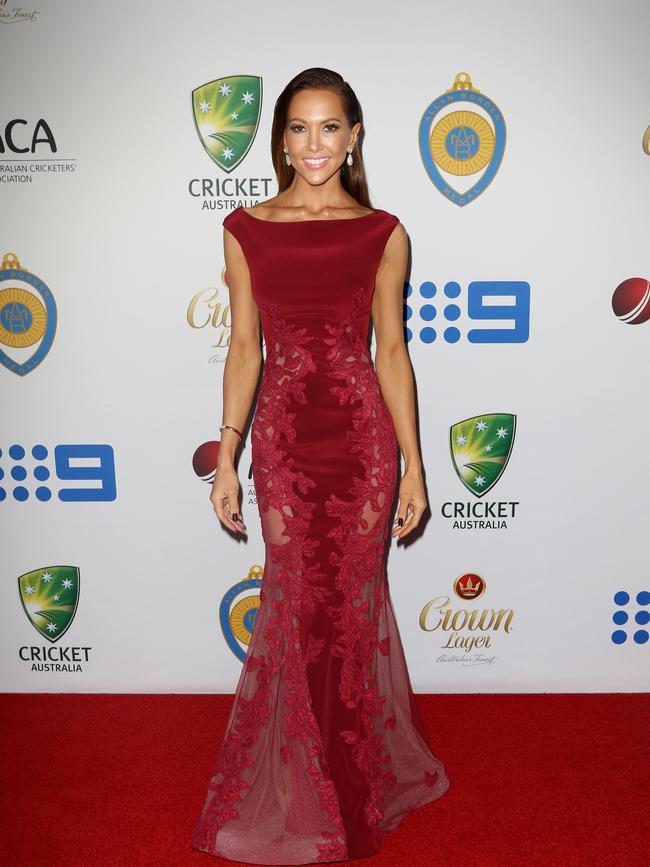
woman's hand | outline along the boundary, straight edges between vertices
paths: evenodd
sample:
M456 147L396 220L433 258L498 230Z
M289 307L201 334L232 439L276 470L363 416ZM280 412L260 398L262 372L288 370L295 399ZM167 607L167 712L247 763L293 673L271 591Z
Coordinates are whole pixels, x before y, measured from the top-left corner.
M407 470L400 481L399 492L399 504L397 514L393 526L392 537L402 538L414 529L418 524L427 506L427 502L424 490L423 478L421 472L414 470ZM402 525L398 524L401 517Z
M219 519L227 528L232 529L236 532L246 529L242 519L239 504L239 480L234 466L217 467L210 494L210 498Z

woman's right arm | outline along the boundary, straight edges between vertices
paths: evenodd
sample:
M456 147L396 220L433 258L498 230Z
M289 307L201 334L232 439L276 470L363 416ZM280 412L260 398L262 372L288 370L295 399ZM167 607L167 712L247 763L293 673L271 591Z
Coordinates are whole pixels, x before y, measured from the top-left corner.
M227 281L229 289L231 317L231 336L223 374L223 411L222 424L232 425L242 432L249 414L259 377L262 359L259 312L252 293L249 269L241 247L234 235L224 228L224 253ZM221 432L216 472L210 496L218 517L225 526L236 531L245 529L239 506L239 481L235 467L235 455L240 439L236 432L226 429Z

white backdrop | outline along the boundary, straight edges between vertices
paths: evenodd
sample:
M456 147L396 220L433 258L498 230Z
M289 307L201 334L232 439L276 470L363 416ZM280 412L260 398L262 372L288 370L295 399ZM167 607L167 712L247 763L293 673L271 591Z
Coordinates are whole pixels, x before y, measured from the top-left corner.
M333 1L319 14L293 3L141 2L127 6L41 0L17 13L9 0L0 6L2 97L0 330L2 406L1 455L1 690L24 692L232 692L246 644L234 618L253 603L259 585L236 586L264 563L247 443L240 464L248 542L237 541L220 526L209 501L209 482L192 467L195 451L218 440L227 325L209 323L210 303L226 307L221 222L228 209L276 194L269 147L273 105L284 84L304 67L325 66L339 71L355 89L365 112L364 156L373 205L399 215L411 238L409 351L416 377L421 441L431 513L414 544L393 546L388 561L390 588L416 692L647 691L649 684L650 547L648 543L650 323L627 325L612 312L613 290L628 277L649 278L650 160L640 144L647 124L649 5L642 0L613 3L508 2L449 4L405 0L398 8ZM500 109L508 136L495 178L476 200L460 208L439 190L424 169L417 132L424 111L463 72ZM192 90L209 82L241 74L262 78L260 124L245 159L228 173L206 153L193 122ZM460 480L450 450L451 427L467 418L489 419L493 413L512 414L517 425L508 462L493 489L478 498ZM474 343L466 335L478 325L468 306L473 281L529 284L528 339ZM455 527L444 504L513 504L503 527ZM470 628L459 611L504 610L500 628ZM234 196L215 188L225 180L268 183L261 195ZM445 321L443 286L459 283L459 319ZM476 600L455 592L457 578L478 575L485 590ZM5 258L10 253L52 293L49 303ZM52 334L21 349L22 332L32 334L48 320ZM17 370L44 341L42 361L22 376ZM58 610L51 589L58 580L68 594ZM104 481L71 479L84 465ZM42 118L51 140L31 143ZM230 590L225 622L219 620L219 605ZM422 327L435 327L436 340L422 339ZM436 317L427 321L425 305L437 302ZM460 339L450 342L442 332L453 325Z

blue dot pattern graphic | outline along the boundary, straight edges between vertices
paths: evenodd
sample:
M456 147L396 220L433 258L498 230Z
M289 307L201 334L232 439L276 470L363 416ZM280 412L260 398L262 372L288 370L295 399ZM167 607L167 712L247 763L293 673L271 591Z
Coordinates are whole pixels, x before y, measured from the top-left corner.
M633 600L638 610L626 610L626 606L630 606L631 600L630 594L626 591L621 590L614 594L613 600L616 607L612 619L615 626L620 627L611 633L611 639L614 644L621 645L628 641L628 629L633 629L631 637L634 644L641 645L647 644L650 637L647 627L650 621L650 591L640 591ZM635 629L635 625L642 628Z
M30 471L25 465L26 461L30 457L37 463L31 471L35 480L40 483L33 492L37 500L44 502L51 500L52 492L49 486L45 484L50 478L50 470L45 463L49 456L49 449L44 444L35 444L30 451L30 456L22 445L14 443L7 450L5 455L0 448L0 460L4 457L12 462L5 473L5 468L0 465L0 502L6 499L9 494L18 502L26 502L32 494L28 484ZM11 481L19 483L11 488ZM5 484L1 484L4 480Z
M418 318L424 323L431 323L438 316L438 307L441 307L442 315L447 321L454 322L461 317L461 307L455 303L447 304L444 300L437 306L430 302L437 294L437 285L430 281L424 281L419 287L419 295L424 301L417 311ZM432 325L424 325L416 332L417 325L414 321L414 310L408 300L413 294L413 287L407 282L405 286L404 319L405 323L410 323L405 328L405 339L407 343L413 339L416 334L424 344L431 344L437 339L438 333ZM449 281L442 287L445 298L454 299L458 298L461 292L461 285L455 281ZM443 339L448 343L457 343L461 337L461 330L454 326L449 326L442 331Z

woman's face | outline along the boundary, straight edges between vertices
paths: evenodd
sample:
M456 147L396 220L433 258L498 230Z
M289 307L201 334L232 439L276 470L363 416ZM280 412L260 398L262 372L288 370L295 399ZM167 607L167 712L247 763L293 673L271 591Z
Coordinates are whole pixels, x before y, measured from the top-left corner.
M327 89L306 89L296 93L292 98L289 107L284 137L284 145L296 173L313 185L321 185L337 172L347 157L347 151L351 150L361 127L360 122L350 128L339 95Z

